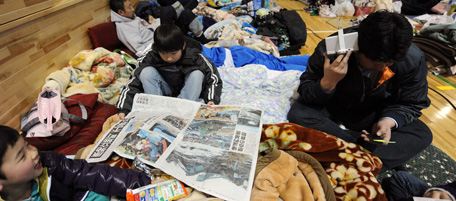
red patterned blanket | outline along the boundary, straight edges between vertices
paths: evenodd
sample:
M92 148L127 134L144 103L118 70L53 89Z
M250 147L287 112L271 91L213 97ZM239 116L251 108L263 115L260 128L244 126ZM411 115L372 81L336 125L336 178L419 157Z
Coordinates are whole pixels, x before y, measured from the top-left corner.
M379 158L358 145L344 141L338 138L322 132L290 123L283 123L279 124L267 124L263 125L263 129L260 146L260 151L269 149L273 147L278 149L287 150L300 150L312 156L321 163L329 178L334 189L337 200L367 200L387 200L383 190L376 178L380 171L382 164Z

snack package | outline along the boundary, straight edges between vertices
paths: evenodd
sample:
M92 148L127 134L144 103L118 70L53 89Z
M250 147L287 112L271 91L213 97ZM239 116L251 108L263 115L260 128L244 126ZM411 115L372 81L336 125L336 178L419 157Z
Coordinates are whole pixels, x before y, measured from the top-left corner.
M127 190L127 196L126 194L127 201L170 201L179 199L188 195L188 193L183 185L180 181L173 179L175 180L170 180L158 183L145 186L135 189L131 190Z

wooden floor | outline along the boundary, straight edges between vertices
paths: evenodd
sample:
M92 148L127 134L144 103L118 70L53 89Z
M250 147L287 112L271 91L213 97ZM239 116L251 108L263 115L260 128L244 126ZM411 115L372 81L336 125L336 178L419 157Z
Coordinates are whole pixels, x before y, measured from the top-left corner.
M431 106L423 111L423 115L420 119L429 126L433 133L434 137L433 144L439 148L456 161L456 109L448 101L450 101L454 106L456 103L456 90L454 87L456 84L456 76L449 76L441 75L437 76L430 73L428 75L429 91L428 95L431 101ZM327 22L329 20L334 20L330 18L323 18L319 16L313 16L302 10L308 6L298 1L282 0L278 0L279 5L283 8L291 10L297 10L300 15L305 21L307 28L307 38L306 45L301 48L301 54L312 54L318 42L327 36L337 31L337 28ZM343 19L346 23L349 19Z

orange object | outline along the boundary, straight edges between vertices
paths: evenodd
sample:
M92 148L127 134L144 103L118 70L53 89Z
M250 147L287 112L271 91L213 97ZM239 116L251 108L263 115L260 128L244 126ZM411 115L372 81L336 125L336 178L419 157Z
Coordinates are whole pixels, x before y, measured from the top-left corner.
M369 15L372 11L373 13L376 7L374 6L355 6L355 12L354 16L356 16Z

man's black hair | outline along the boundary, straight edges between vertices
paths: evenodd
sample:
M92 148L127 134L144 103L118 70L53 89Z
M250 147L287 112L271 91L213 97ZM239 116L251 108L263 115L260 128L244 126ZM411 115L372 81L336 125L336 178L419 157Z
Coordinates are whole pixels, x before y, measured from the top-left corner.
M380 10L369 15L360 23L358 34L358 40L359 52L363 54L370 60L378 62L394 62L404 60L411 45L413 37L412 27L408 20L401 14L384 10Z
M19 139L20 138L20 134L14 129L7 126L0 125L0 179L6 179L6 175L1 171L1 168L3 164L3 158L9 146L13 147Z
M111 10L117 13L119 9L120 10L125 11L124 9L124 5L127 0L110 0L110 3L109 3Z
M159 52L162 52L167 53L176 51L181 50L183 50L184 44L184 35L181 29L177 26L173 24L162 24L155 30L154 35L154 41L153 48Z

